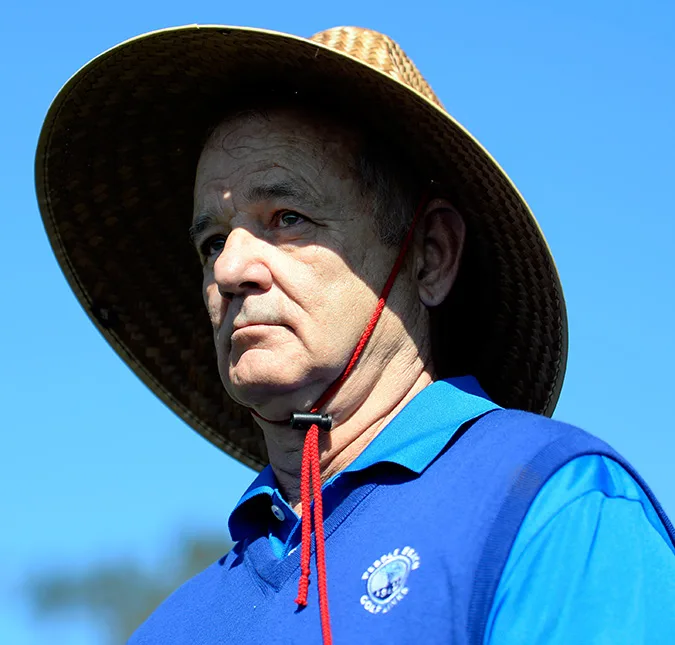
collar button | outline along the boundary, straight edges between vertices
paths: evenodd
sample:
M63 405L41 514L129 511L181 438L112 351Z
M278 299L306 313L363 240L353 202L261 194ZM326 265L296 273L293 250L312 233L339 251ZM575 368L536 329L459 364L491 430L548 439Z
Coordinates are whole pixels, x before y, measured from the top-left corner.
M281 522L285 521L285 514L281 508L278 505L274 504L271 507L272 514L273 514L275 518Z

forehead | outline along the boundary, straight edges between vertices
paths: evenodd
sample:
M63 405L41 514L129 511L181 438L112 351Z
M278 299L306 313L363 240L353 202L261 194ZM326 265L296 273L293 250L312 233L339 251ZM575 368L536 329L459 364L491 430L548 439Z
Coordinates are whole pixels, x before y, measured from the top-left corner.
M314 183L353 176L361 138L355 129L340 124L329 118L295 110L280 109L269 111L252 111L224 119L209 136L202 150L198 164L195 191L196 196L212 182L232 182L236 183L262 175L268 178L279 178L287 174L298 175L300 179Z

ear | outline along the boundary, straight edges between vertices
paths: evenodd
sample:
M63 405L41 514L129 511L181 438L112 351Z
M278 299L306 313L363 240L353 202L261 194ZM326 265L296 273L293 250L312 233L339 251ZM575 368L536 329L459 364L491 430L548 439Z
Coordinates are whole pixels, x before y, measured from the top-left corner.
M415 266L415 275L420 301L427 307L433 307L442 303L449 293L456 279L465 239L466 229L463 219L447 199L434 199L427 205L422 223L421 235L417 240L417 250Z

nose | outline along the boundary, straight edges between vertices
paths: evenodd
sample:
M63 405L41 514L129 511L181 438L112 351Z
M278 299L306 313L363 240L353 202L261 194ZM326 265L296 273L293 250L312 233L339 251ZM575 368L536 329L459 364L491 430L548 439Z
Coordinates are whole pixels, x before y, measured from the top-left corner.
M272 274L265 260L265 243L245 228L237 227L228 236L223 249L217 258L214 265L214 279L222 296L228 299L254 291L268 291L272 285Z

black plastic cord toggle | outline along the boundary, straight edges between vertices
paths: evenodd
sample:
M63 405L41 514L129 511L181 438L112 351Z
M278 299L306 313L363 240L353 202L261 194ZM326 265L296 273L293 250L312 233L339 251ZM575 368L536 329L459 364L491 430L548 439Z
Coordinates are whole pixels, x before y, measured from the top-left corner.
M332 415L328 414L314 413L293 413L291 416L291 428L302 430L309 430L312 425L316 424L321 430L330 431L332 427Z

